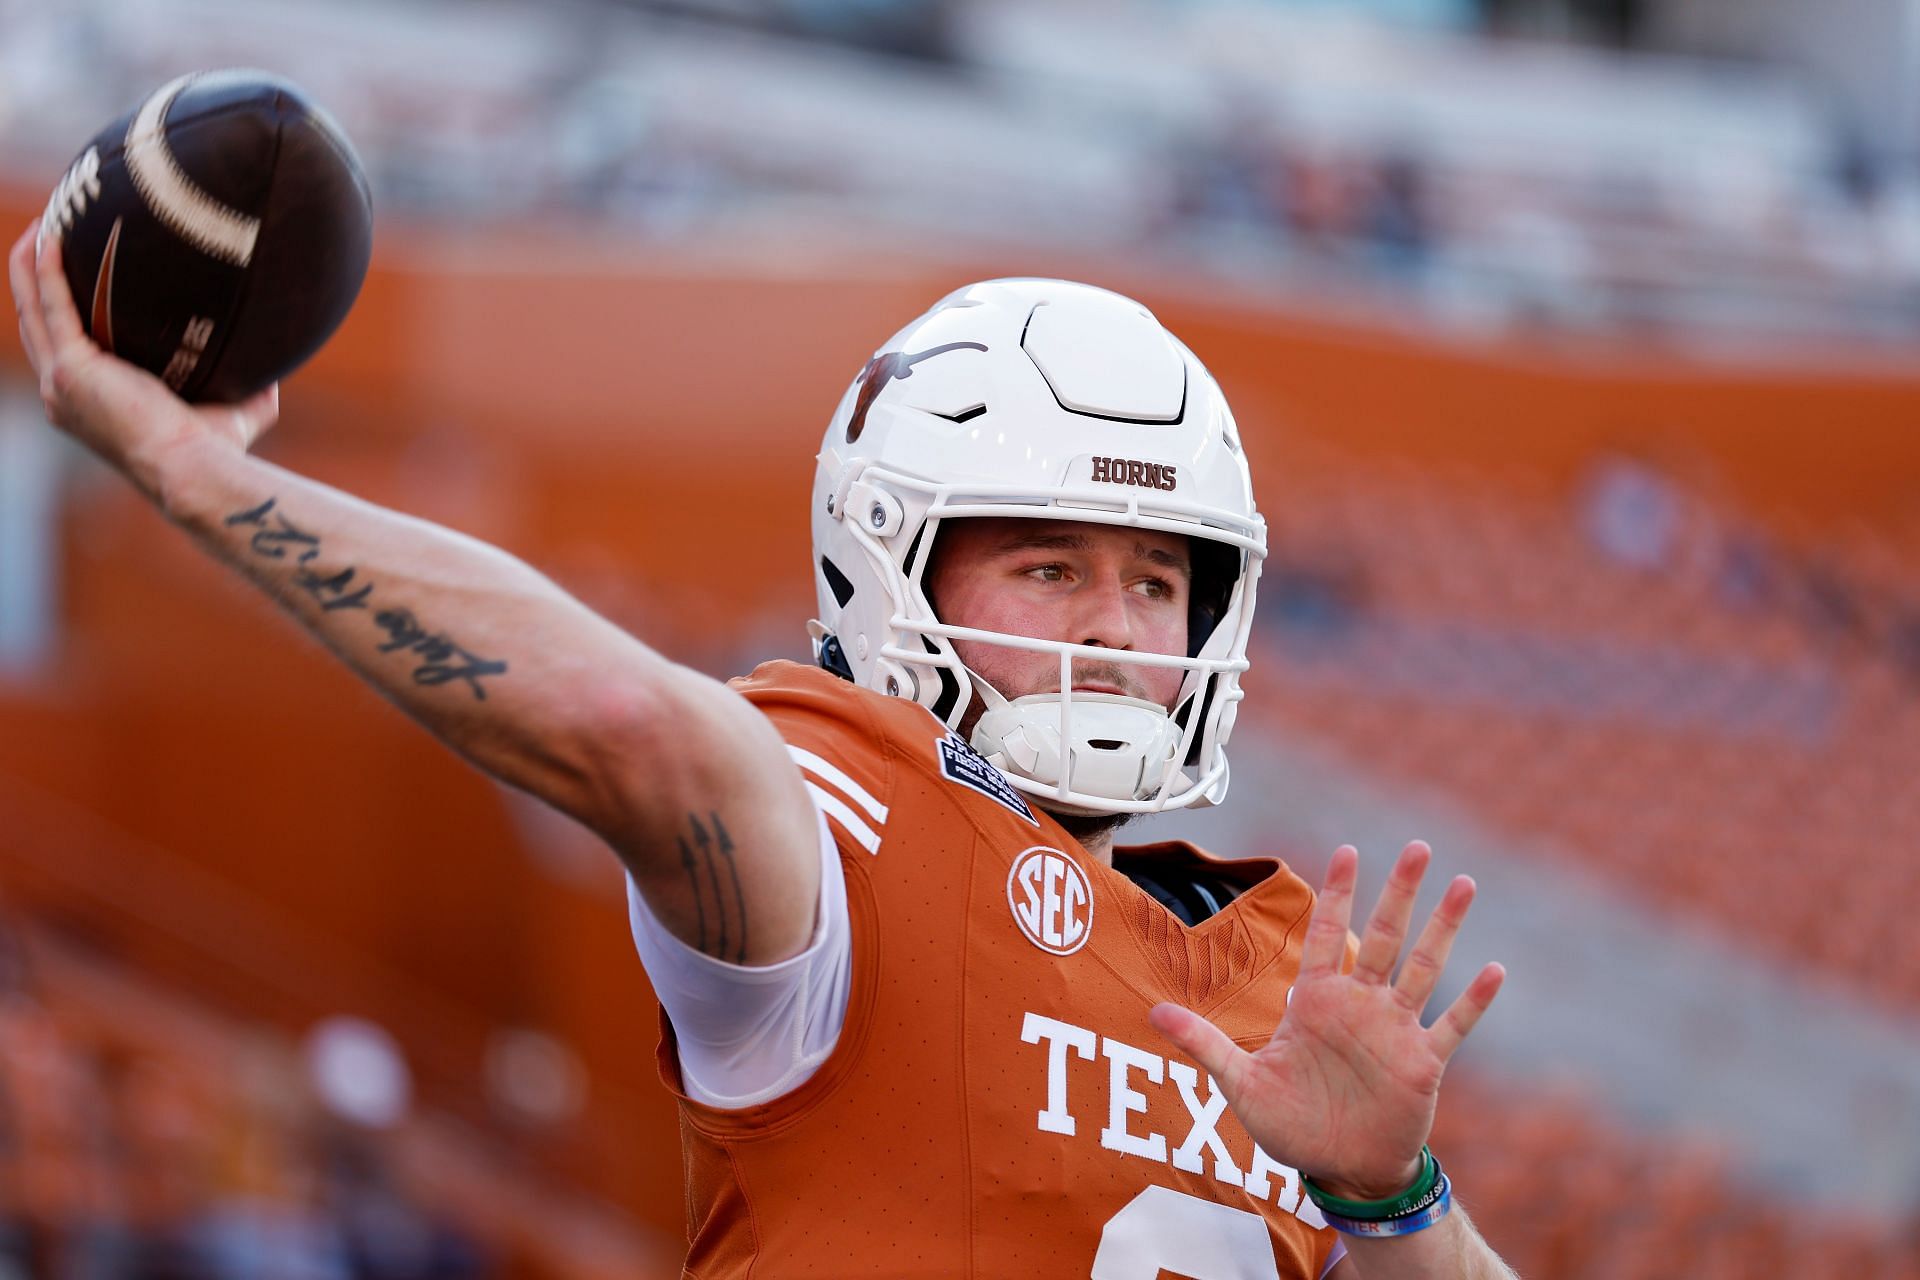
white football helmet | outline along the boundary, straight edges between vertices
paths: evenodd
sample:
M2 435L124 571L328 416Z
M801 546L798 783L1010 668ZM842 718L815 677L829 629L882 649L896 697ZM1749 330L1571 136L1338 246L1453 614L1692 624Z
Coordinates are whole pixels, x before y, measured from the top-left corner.
M984 705L970 744L1023 791L1056 812L1087 814L1147 812L1220 802L1228 787L1225 745L1234 722L1265 535L1232 415L1212 375L1141 304L1106 290L1058 280L1011 279L976 283L950 294L878 350L842 398L819 453L811 521L820 617L810 626L817 661L869 688L915 700L955 730L977 696ZM1191 536L1195 562L1187 655L1152 654L951 626L937 617L922 584L942 521L985 515L1113 524ZM1060 660L1059 691L1009 699L960 662L954 639L1051 652ZM1118 694L1073 691L1075 660L1177 668L1187 673L1172 709Z

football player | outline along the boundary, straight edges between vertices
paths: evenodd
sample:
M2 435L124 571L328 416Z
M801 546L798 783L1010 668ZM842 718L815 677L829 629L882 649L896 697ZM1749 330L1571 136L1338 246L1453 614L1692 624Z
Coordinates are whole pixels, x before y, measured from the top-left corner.
M23 339L52 422L95 450L207 549L270 593L357 672L482 768L553 803L602 835L626 867L633 935L664 1009L661 1072L683 1107L692 1275L1205 1277L1490 1277L1510 1274L1472 1227L1426 1144L1444 1065L1497 993L1502 971L1489 965L1429 1028L1421 1019L1474 890L1457 877L1396 973L1429 850L1406 848L1357 941L1348 931L1357 854L1336 852L1319 896L1276 860L1215 860L1182 843L1115 849L1113 828L1129 815L1221 801L1265 533L1232 417L1213 378L1139 303L1087 286L1044 280L987 281L948 296L869 359L827 427L812 495L816 665L776 662L724 685L666 660L503 552L298 477L246 453L277 414L273 392L237 407L194 407L86 340L50 243L36 258L29 233L9 260Z

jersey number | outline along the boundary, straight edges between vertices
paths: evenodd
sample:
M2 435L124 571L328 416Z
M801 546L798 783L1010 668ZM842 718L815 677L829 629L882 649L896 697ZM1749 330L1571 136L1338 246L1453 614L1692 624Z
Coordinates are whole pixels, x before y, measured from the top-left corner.
M1147 1187L1106 1223L1092 1268L1091 1280L1155 1280L1163 1269L1194 1280L1280 1280L1266 1221L1256 1214L1158 1186Z

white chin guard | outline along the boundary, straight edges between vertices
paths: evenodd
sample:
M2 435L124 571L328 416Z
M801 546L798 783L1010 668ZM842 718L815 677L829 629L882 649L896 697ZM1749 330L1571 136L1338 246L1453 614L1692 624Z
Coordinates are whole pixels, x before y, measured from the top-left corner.
M974 728L970 739L975 750L1004 773L1039 785L1028 790L1057 810L1088 813L1105 812L1074 803L1080 797L1130 802L1144 800L1160 792L1174 773L1183 734L1164 708L1150 701L1116 694L1077 691L1066 696L1056 692L1029 695L1006 701L995 697ZM1062 741L1070 743L1070 752L1062 753Z

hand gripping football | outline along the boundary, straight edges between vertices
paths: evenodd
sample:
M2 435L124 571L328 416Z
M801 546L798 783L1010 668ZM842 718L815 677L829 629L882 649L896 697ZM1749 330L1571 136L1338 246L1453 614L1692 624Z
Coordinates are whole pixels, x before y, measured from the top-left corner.
M366 177L350 143L331 119L289 82L263 72L230 70L189 74L164 86L95 137L70 168L50 199L40 233L63 238L64 270L88 334L102 347L158 375L189 402L238 402L296 369L330 337L349 311L365 277L371 246L371 207Z

